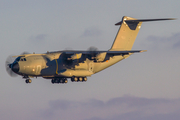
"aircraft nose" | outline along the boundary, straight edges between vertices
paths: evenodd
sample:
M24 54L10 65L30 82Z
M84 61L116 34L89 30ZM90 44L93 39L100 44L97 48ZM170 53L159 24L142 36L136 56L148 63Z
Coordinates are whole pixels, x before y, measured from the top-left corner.
M13 72L18 73L19 71L19 65L16 61L16 63L12 64L11 68Z
M12 64L9 64L9 68L11 68Z

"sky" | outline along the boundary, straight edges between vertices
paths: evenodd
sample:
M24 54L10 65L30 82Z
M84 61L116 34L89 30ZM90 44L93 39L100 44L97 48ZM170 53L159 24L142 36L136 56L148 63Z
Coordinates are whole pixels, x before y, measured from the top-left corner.
M76 120L145 120L152 120L156 119L161 120L175 120L180 119L180 73L179 75L180 67L180 31L179 27L180 23L180 6L180 1L176 0L153 0L149 1L141 0L85 0L68 0L64 1L60 0L33 0L29 1L17 0L1 0L0 3L0 46L1 54L0 65L1 69L0 76L0 119L7 120L18 119L23 119L30 120L34 119L45 120L54 120L58 119L67 120L71 119ZM177 18L177 20L157 22L149 22L143 23L133 47L133 50L147 50L147 52L134 54L128 58L88 78L88 82L76 83L70 81L66 84L51 84L51 81L43 78L33 78L31 84L26 84L24 79L20 76L13 78L8 75L5 68L5 62L8 56L13 55L18 55L24 52L34 53L44 53L48 51L55 51L68 49L79 50L86 50L93 45L100 50L108 50L111 46L118 30L119 26L113 25L121 20L123 16L130 16L138 19L165 18Z

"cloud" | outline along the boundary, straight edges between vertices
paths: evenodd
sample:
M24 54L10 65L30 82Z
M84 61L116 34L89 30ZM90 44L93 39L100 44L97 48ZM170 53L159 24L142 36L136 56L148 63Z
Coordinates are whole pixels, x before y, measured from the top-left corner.
M129 119L134 120L145 120L143 119L149 120L153 119L164 120L172 118L171 120L180 119L180 99L158 99L156 98L152 99L135 97L131 96L122 96L124 97L114 98L106 102L104 102L100 100L92 99L85 102L86 101L80 101L82 102L77 101L55 100L50 101L49 104L49 108L45 110L42 114L42 117L48 119L65 119L84 120L120 120L118 119L125 120Z
M97 28L93 27L92 28L88 28L82 33L81 37L97 37L101 35L102 33L102 31Z
M30 36L29 40L35 42L44 42L46 40L47 36L46 34L39 34L34 36L32 36L34 35Z
M176 33L174 34L170 35L172 36L165 37L151 36L150 36L147 38L148 42L148 46L150 46L154 49L161 49L159 48L164 49L164 48L167 49L179 49L180 47L180 33Z

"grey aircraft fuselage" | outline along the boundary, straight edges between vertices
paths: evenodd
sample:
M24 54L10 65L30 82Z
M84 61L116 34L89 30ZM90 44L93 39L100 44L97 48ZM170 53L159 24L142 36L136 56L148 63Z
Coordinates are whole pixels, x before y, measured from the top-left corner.
M125 55L123 56L121 55L110 57L109 60L103 61L96 61L87 59L82 61L84 62L79 62L81 59L82 58L69 61L70 62L69 64L65 64L62 59L59 59L59 56L61 56L63 52L64 51L56 53L36 54L30 54L23 56L19 56L19 61L17 61L19 65L19 70L18 74L21 75L26 76L24 75L35 76L41 76L46 78L59 77L66 77L70 78L74 76L78 77L89 76L98 72L128 57L130 55ZM98 55L101 56L102 53Z

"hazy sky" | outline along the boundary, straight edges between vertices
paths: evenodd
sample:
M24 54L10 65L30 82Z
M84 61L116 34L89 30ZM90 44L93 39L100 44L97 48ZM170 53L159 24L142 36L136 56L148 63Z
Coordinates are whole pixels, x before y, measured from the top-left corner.
M176 0L153 0L149 1L141 0L78 0L75 1L71 0L33 0L29 1L17 0L0 0L0 46L1 54L0 65L1 69L0 76L0 119L4 120L17 119L24 119L29 120L36 119L67 120L71 119L78 120L143 120L150 120L154 119L163 120L175 120L180 119L180 73L179 75L180 67L180 20L180 6L180 1ZM5 67L6 58L10 55L18 55L25 51L39 53L43 53L47 51L52 51L68 49L72 49L87 50L90 46L94 46L101 50L108 50L112 44L118 29L114 24L120 21L124 15L140 19L151 18L178 18L177 20L169 21L143 23L132 50L148 50L144 53L137 53L101 72L89 77L87 82L80 83L76 83L69 81L68 84L51 84L50 80L40 78L32 80L32 84L25 84L25 80L19 76L15 78L10 77L6 72Z

